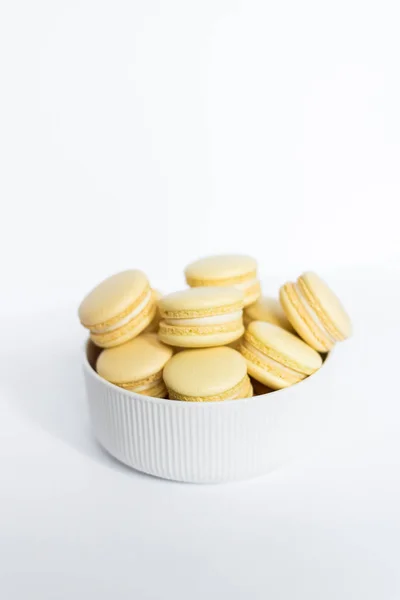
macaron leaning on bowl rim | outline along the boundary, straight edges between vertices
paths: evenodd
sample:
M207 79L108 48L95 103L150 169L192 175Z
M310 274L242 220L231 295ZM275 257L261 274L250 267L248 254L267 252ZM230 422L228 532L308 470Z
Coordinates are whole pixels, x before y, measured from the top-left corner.
M287 317L298 334L313 348L321 352L326 352L332 349L336 342L346 340L351 334L352 328L350 319L339 299L324 281L316 274L312 272L305 272L294 282L288 282L280 288L280 301Z
M317 352L296 336L279 327L269 323L254 320L248 327L245 333L240 351L247 362L248 371L251 376L272 389L281 389L299 382L319 369L322 364L322 358Z
M119 345L133 338L140 333L150 324L156 313L156 303L146 275L141 270L127 270L113 275L100 283L85 297L80 306L78 312L81 323L90 331L90 337L96 345L106 348Z
M122 345L104 350L99 356L96 363L97 374L117 386L136 393L154 397L164 398L168 395L162 376L164 366L173 355L173 350L159 341L156 333L143 333Z
M217 286L232 286L244 292L244 306L251 304L257 300L261 293L260 283L257 277L257 264L256 260L248 256L242 255L217 255L203 258L189 264L185 269L185 275L188 285L192 287Z
M243 292L233 288L205 287L203 288L191 288L165 296L160 300L159 307L161 318L160 326L158 335L163 342L171 345L190 348L219 346L227 344L241 337L244 332L242 315L243 303Z
M191 402L211 402L231 400L251 397L253 392L247 372L246 362L238 352L228 347L216 347L191 350L186 350L174 355L165 367L163 375L170 399Z

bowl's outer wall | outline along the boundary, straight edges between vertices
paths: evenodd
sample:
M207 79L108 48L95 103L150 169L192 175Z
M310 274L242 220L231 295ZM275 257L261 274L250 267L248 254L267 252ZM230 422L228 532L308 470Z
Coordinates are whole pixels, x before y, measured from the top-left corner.
M316 442L324 414L323 407L330 402L327 381L331 360L327 361L319 372L301 383L281 391L243 400L208 403L189 403L150 398L123 390L101 379L89 364L91 351L89 345L85 357L84 372L91 419L96 437L102 446L117 459L140 471L160 477L185 482L210 483L251 478L266 473L302 452Z

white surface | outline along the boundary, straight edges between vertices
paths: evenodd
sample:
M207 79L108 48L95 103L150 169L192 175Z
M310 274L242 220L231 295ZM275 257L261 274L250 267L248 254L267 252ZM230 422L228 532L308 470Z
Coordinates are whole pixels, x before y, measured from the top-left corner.
M7 225L1 228L0 251L7 256L12 247L13 260L2 264L2 277L10 281L15 303L30 283L30 295L38 296L45 287L49 292L48 303L62 302L67 290L76 289L78 298L105 276L138 263L162 290L183 285L183 266L206 253L244 251L262 260L263 277L272 272L294 276L305 268L320 269L400 259L400 241L396 211L400 190L400 133L399 6L396 0L377 3L358 0L284 2L207 0L201 2L140 0L72 0L68 2L16 0L2 3L0 19L0 59L1 63L0 130L1 198L7 199ZM250 230L245 217L252 217ZM145 252L156 239L152 252Z
M86 600L244 598L290 600L397 600L399 596L399 393L397 388L400 291L397 274L364 266L400 264L398 220L400 137L400 50L398 1L283 2L208 0L202 2L135 0L61 2L17 0L0 3L0 142L1 254L0 539L0 596L6 600ZM355 321L356 335L337 355L338 378L332 392L347 404L336 440L326 440L326 448L254 483L201 488L163 482L128 471L103 453L90 436L80 366L81 332L74 310L85 293L102 278L122 268L141 267L164 292L183 285L182 267L196 257L216 251L244 251L258 258L269 289L305 269L317 269L343 297Z
M114 461L97 446L90 432L80 362L84 332L80 329L72 302L70 310L18 315L3 323L1 355L0 454L0 589L7 600L30 598L34 600L85 598L109 600L173 598L178 600L228 597L238 600L246 598L308 599L398 599L400 592L398 561L400 549L400 479L399 394L397 390L400 278L389 271L363 271L341 271L341 294L355 320L355 338L339 347L334 358L338 373L330 393L343 406L342 423L335 423L333 434L311 456L305 456L266 477L248 483L205 486L172 483L139 474Z

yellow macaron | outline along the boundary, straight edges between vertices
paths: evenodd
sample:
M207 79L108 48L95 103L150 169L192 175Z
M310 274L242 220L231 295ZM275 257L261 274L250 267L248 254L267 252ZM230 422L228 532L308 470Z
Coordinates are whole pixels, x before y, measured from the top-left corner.
M261 289L259 281L257 277L257 262L251 257L240 255L220 255L216 256L210 256L194 262L187 266L185 270L185 275L188 285L192 287L217 286L232 286L244 292L244 305L247 306L255 302L259 297L261 293Z
M159 341L157 335L153 333L144 333L120 346L104 350L97 359L96 369L99 375L108 381L122 388L141 394L156 397L165 398L167 393L162 374L164 366L173 355L173 350Z
M190 348L208 347L228 344L239 338L244 332L242 315L243 303L243 292L234 288L209 287L191 288L164 296L160 301L159 306L161 317L159 332L160 339L165 343L175 346Z
M79 308L79 317L83 326L89 329L91 339L96 345L106 348L122 344L138 335L150 324L156 314L156 302L146 275L141 270L128 270L116 274L106 279L93 289L84 299Z
M170 399L193 402L210 402L252 397L252 387L247 373L246 362L238 352L228 347L218 347L192 350L186 350L174 355L165 367L163 375Z
M145 328L144 332L147 333L155 333L158 331L159 325L161 318L158 306L160 300L162 296L161 292L157 290L153 289L153 295L156 306L156 310L155 315L153 319L149 325Z
M334 346L336 342L346 340L351 334L351 321L340 301L334 293L320 277L312 272L306 272L299 277L295 283L289 282L283 285L280 290L280 300L287 317L295 330L310 346L321 352L327 352Z
M248 326L251 321L263 321L272 323L289 331L293 331L292 327L285 314L278 300L272 297L262 296L256 302L245 308L243 318L245 326Z
M248 371L251 376L272 389L280 389L297 383L320 368L322 364L322 358L317 352L296 336L277 326L269 323L258 321L253 321L246 331L240 351L247 362Z
M236 350L239 350L241 345L243 336L241 336L241 337L226 345Z

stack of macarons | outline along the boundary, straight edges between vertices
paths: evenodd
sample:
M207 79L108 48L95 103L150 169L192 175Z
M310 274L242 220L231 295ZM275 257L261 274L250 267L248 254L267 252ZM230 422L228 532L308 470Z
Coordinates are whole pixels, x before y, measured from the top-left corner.
M96 369L101 377L118 386L144 395L190 402L208 402L238 399L267 393L298 383L319 369L324 361L322 355L330 351L336 342L345 340L352 333L350 320L339 300L325 282L314 273L306 272L294 282L284 283L279 292L279 299L261 295L261 288L257 273L257 261L247 256L230 255L209 257L191 263L185 270L187 289L163 296L151 287L149 280L141 270L129 270L113 275L94 288L81 303L79 310L80 321L89 331L91 342L103 349L97 360Z

